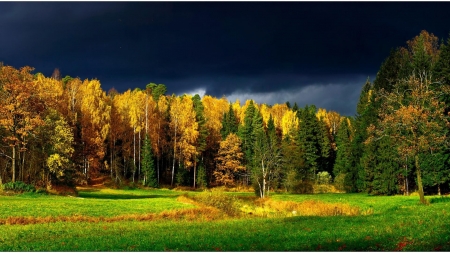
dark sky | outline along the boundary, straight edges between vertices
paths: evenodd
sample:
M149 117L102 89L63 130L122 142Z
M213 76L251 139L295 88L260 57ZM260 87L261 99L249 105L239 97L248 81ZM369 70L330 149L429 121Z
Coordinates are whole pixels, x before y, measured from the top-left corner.
M169 94L198 93L220 97L224 95L231 101L253 98L259 103L273 103L296 102L301 106L311 104L347 115L353 115L362 85L369 76L372 81L383 60L388 56L390 49L401 46L424 30L446 40L450 31L450 2L237 2L0 2L0 61L17 68L28 65L49 77L56 67L65 75L83 78L98 78L106 91L113 87L122 92L130 88L143 87L150 82L166 84Z

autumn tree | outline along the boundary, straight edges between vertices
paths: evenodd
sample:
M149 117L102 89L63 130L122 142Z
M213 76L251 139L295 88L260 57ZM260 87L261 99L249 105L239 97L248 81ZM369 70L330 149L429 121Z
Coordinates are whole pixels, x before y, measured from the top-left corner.
M193 165L193 161L197 153L196 147L194 145L197 140L199 134L198 131L198 124L196 121L196 115L194 110L192 98L187 95L180 97L172 97L172 101L170 107L171 127L173 134L173 153L172 176L171 184L172 186L175 172L175 160L178 159L179 167L181 167L181 162L185 168L189 168Z
M0 70L0 82L1 86L0 93L0 124L7 132L3 139L11 149L11 153L7 154L3 152L3 155L11 160L11 172L12 182L15 182L16 176L17 155L17 151L24 153L27 149L27 143L29 138L36 131L37 127L45 124L39 114L45 109L36 93L36 85L34 81L31 72L34 68L24 67L18 70L10 66L2 66ZM26 160L23 158L22 166Z
M196 116L196 120L198 124L198 137L196 141L195 145L197 149L197 154L194 159L194 174L193 178L194 180L193 187L195 188L196 186L197 172L197 167L198 163L202 164L203 162L203 153L206 149L206 145L207 145L206 141L208 134L208 130L206 126L206 121L204 113L204 107L200 97L197 93L196 95L192 97L193 103L194 108ZM204 167L201 168L204 169Z
M444 116L444 104L441 100L445 93L448 93L448 87L433 81L426 71L409 76L411 77L406 80L396 87L405 87L404 92L400 92L398 88L389 93L381 91L381 95L384 99L379 127L376 128L372 125L369 129L373 136L367 140L368 142L383 138L393 138L398 145L398 150L399 154L406 154L410 157L414 158L418 190L421 202L425 203L422 179L422 169L420 165L419 155L423 152L427 152L438 149L446 144L446 129L442 126L449 122L445 114Z
M81 105L81 132L83 148L83 164L82 166L84 174L88 179L91 175L90 174L98 172L101 168L101 164L106 152L106 148L105 141L108 135L110 127L110 111L111 107L107 102L106 93L101 88L99 80L88 80L86 79L80 89L81 94L82 92Z
M222 137L220 132L222 128L222 122L224 114L228 109L229 102L224 98L219 99L208 95L204 95L202 99L202 103L204 107L205 125L208 131L208 135L206 141L206 148L204 154L204 160L203 164L205 168L207 176L210 181L214 178L213 173L216 167L216 162L215 158L220 147L220 142L222 141Z
M230 133L225 140L220 142L220 146L218 154L216 158L217 164L217 169L213 173L216 179L216 182L226 185L230 185L234 184L234 180L235 178L234 174L245 170L245 168L242 164L244 154L242 152L240 147L241 145L241 141L237 135L233 133Z
M42 147L45 150L46 164L49 174L53 177L50 179L58 183L73 184L74 180L73 176L72 155L74 151L73 144L74 138L72 130L67 122L59 113L54 110L53 109L45 119L45 125L41 129L41 133L40 137L45 140Z

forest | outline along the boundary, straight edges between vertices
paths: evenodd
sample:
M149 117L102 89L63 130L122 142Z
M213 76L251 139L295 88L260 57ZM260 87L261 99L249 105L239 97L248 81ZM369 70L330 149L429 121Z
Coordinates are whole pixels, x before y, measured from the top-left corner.
M294 193L312 193L317 185L332 185L337 191L364 192L375 195L408 195L416 191L423 203L425 194L443 194L449 192L450 174L449 164L450 58L450 39L441 40L427 31L423 31L403 46L392 50L381 66L373 82L368 78L362 89L355 116L346 116L311 105L302 108L289 102L274 105L258 104L254 101L228 101L226 97L199 96L167 94L167 86L153 83L121 93L113 89L104 92L99 79L83 80L77 77L62 76L57 68L49 78L27 66L18 69L4 64L0 64L0 185L13 188L18 182L44 189L59 186L73 187L92 183L93 178L107 176L118 186L128 184L157 188L161 186L203 188L220 186L231 187L251 187L261 199L278 190Z

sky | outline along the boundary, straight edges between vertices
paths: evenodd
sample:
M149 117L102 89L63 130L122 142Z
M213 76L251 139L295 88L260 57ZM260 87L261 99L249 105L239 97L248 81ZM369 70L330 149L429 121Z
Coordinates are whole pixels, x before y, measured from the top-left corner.
M218 97L226 96L229 101L253 99L258 103L296 103L301 107L312 104L348 116L355 116L357 103L361 89L367 79L373 80L381 64L389 54L390 50L402 46L424 29L446 41L450 31L450 2L0 2L0 62L15 67L29 66L49 77L57 67L63 76L99 79L105 92L113 87L120 92L138 87L143 88L149 83L166 84L169 94L206 94Z

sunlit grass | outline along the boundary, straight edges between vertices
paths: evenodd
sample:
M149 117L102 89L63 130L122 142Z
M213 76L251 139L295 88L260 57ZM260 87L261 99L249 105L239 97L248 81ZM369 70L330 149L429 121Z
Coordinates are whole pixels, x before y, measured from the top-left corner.
M183 192L167 190L121 190L99 189L101 190L80 191L80 198L38 195L0 196L0 218L11 217L36 217L45 223L30 224L26 222L16 223L29 225L0 225L0 251L7 251L203 251L322 251L392 251L396 250L413 251L450 251L450 202L447 198L435 197L427 197L431 205L420 205L417 197L395 196L389 197L360 194L328 194L306 195L274 194L267 200L258 200L250 193L223 193L191 192L187 195ZM223 215L220 204L216 208L203 205L212 196L217 200L228 197L236 201L233 207L242 208L245 204L253 213L259 208L265 208L265 211L278 212L279 216L265 216L243 214L234 216ZM337 205L361 212L347 215L331 213L323 215L312 213L302 217L301 208L317 208L321 210L334 209ZM288 215L292 208L299 209L296 216ZM195 199L205 201L198 204ZM371 209L373 213L363 213ZM57 217L52 220L46 216Z
M10 196L0 196L0 218L27 216L36 217L44 217L51 216L55 217L62 216L72 216L109 217L122 215L137 214L156 213L168 210L176 209L191 208L195 207L194 205L177 201L176 198L183 193L166 190L127 190L99 189L79 192L79 197L29 194Z

